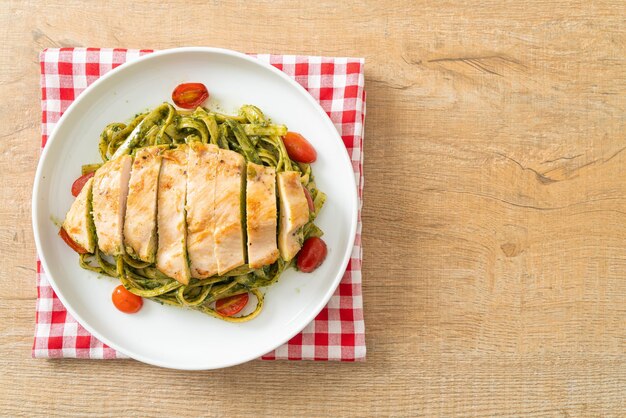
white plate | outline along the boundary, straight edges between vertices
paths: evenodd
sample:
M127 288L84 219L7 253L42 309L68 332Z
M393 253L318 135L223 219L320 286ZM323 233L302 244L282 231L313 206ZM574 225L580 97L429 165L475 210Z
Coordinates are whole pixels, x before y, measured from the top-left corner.
M335 127L319 105L302 87L279 70L237 52L212 48L181 48L153 53L113 70L84 91L63 115L49 139L38 166L33 190L33 227L37 249L52 286L71 315L92 334L106 344L135 359L158 366L182 369L211 369L225 367L255 359L281 345L303 329L327 303L346 269L355 236L357 216L357 193L350 159ZM314 273L306 274L290 270L284 273L277 284L267 289L264 311L252 321L241 324L228 323L194 311L165 306L147 300L139 314L129 315L121 313L111 304L111 293L119 281L83 270L78 266L78 257L57 235L58 230L52 219L63 219L73 199L70 192L72 181L80 175L80 165L99 161L98 138L106 124L116 121L126 121L136 113L170 100L172 89L181 82L203 82L212 96L207 106L232 114L243 104L256 104L276 123L286 124L290 130L301 132L316 148L319 157L313 167L317 185L329 196L317 222L324 232L329 251L326 261Z

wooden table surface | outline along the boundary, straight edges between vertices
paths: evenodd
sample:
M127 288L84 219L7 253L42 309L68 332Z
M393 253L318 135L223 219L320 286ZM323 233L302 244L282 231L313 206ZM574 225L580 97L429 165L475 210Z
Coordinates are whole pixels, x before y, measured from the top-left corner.
M76 1L2 1L0 9L0 174L0 285L0 415L85 415L89 413L121 416L182 415L237 416L249 415L368 416L625 416L626 404L626 5L623 1L539 2L500 1L444 2L236 1L111 1L99 3ZM30 221L31 191L39 151L40 125L38 51L49 46L102 46L158 49L191 45L219 46L243 51L365 57L368 98L365 147L364 262L364 295L368 358L364 363L254 362L224 370L192 373L162 369L131 361L31 360L35 298L35 251Z

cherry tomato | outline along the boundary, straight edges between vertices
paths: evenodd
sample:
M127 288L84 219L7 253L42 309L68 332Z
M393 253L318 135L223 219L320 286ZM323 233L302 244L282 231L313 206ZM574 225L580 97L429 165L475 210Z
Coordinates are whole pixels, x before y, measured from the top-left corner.
M305 197L306 197L308 206L311 213L315 212L315 207L314 202L310 193L306 187L304 186L303 186Z
M85 174L75 180L71 188L71 192L74 197L77 197L79 193L80 193L85 184L90 178L94 176L95 172L91 172L86 174Z
M303 136L298 133L292 132L288 132L283 138L283 142L290 158L295 161L303 163L312 163L316 161L317 155L316 151L313 147Z
M311 237L305 241L302 248L298 254L297 261L297 266L300 271L307 273L312 272L322 264L327 255L327 247L325 243L321 238L315 237Z
M240 312L247 304L249 300L249 294L247 293L240 294L231 296L217 300L215 305L215 309L220 315L225 316L232 316Z
M186 109L193 109L195 108L208 99L209 95L208 91L204 84L200 83L184 83L177 86L172 93L172 99L177 106Z
M67 233L64 228L60 228L58 235L64 240L66 244L72 248L75 251L80 254L85 254L88 252L84 248L75 242Z
M138 312L142 308L143 304L143 298L134 294L129 291L122 285L118 285L114 290L112 294L112 301L116 308L122 312L130 314Z

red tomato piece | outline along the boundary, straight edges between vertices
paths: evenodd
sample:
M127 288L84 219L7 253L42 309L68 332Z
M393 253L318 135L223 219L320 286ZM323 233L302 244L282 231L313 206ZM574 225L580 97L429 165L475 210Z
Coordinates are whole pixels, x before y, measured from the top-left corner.
M308 187L303 186L305 197L306 197L308 206L311 213L315 212L315 207L314 202L310 193L307 188Z
M220 315L225 316L232 316L240 312L247 304L249 300L249 294L247 293L240 294L231 296L217 300L215 305L215 309Z
M138 312L142 308L143 304L143 298L130 292L122 285L118 285L114 290L112 294L112 301L116 308L122 312L130 314Z
M76 179L72 185L71 190L72 195L75 197L79 196L78 195L81 191L85 184L90 178L94 176L95 172L92 172L85 174Z
M208 99L209 95L208 91L205 85L201 83L184 83L177 86L172 93L172 99L177 106L186 109L193 109L197 107L202 103Z
M64 228L60 228L58 235L65 241L65 243L75 251L80 254L86 254L87 252L88 251L74 241L67 233Z
M325 243L321 238L315 237L311 237L305 241L302 248L298 254L297 261L297 266L300 271L307 273L312 272L322 264L327 255L327 247Z
M316 151L312 145L301 135L295 132L288 132L282 139L290 159L297 162L306 163L312 163L316 161L317 155Z

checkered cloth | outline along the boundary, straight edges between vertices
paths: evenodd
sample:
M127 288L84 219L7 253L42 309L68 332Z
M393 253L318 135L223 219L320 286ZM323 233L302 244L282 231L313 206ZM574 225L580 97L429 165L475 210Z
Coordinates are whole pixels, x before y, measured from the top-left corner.
M351 158L358 188L359 212L356 240L348 267L339 286L327 305L305 329L288 342L262 357L266 360L283 359L296 360L336 360L347 361L364 360L366 351L361 288L361 216L360 209L363 186L363 129L365 110L363 59L259 54L256 58L281 70L301 84L321 105L331 119L342 138ZM40 55L42 100L42 149L62 114L82 91L101 76L119 65L152 52L148 50L81 48L55 48L42 51ZM39 261L37 265L37 283L36 328L33 349L33 358L124 358L124 355L107 346L88 333L67 311L55 294Z

